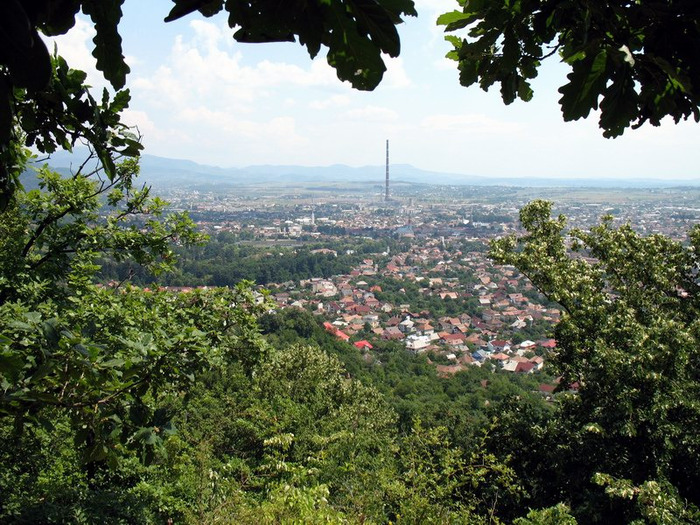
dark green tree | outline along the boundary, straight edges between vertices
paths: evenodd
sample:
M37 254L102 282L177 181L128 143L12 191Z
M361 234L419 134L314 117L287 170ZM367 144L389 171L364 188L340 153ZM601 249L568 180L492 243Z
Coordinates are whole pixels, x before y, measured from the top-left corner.
M600 490L592 482L606 486L608 493L636 500L654 489L684 511L674 517L683 522L697 513L700 478L694 465L700 460L700 443L696 429L700 419L700 378L695 364L700 356L700 311L698 278L700 241L700 227L689 230L687 243L676 242L663 235L640 236L629 224L615 227L611 217L604 217L601 224L586 231L575 229L567 231L565 217L551 217L551 203L536 201L522 209L520 216L526 235L506 237L492 243L491 255L498 262L516 266L549 298L560 304L565 314L555 330L558 350L550 359L561 378L561 391L577 382L580 394L563 398L555 426L562 455L559 460L576 472L576 479L568 479L566 493L576 513L585 514L587 521L614 516L626 522L637 517L644 504L633 507L621 497L612 509L603 510Z
M76 442L89 460L102 460L117 451L117 445L145 446L143 453L149 455L168 427L168 414L159 408L161 399L185 390L203 368L245 347L247 352L235 358L251 365L257 358L254 348L243 342L255 339L255 302L248 287L184 295L136 289L109 288L93 285L93 278L99 267L95 261L106 253L162 270L172 266L171 242L188 243L200 240L187 216L180 215L161 216L165 203L149 195L148 189L135 189L132 184L138 165L132 159L116 166L115 179L100 178L101 171L79 171L65 179L43 167L38 174L40 190L18 193L0 217L0 306L0 417L12 419L18 431L38 425L52 426L55 418L68 417L76 433Z
M605 137L620 136L629 125L636 128L647 122L656 126L668 115L676 122L693 117L697 123L700 119L700 6L695 0L656 1L615 1L595 0L581 3L564 0L518 0L499 2L488 0L459 0L461 9L442 15L438 21L450 32L466 30L466 38L450 34L446 38L455 46L448 56L458 62L461 85L468 86L478 83L485 91L498 82L504 103L509 104L517 98L527 101L534 96L529 81L536 77L541 63L548 57L557 57L571 67L567 82L559 89L563 118L568 121L587 117L592 110L600 110L599 124Z

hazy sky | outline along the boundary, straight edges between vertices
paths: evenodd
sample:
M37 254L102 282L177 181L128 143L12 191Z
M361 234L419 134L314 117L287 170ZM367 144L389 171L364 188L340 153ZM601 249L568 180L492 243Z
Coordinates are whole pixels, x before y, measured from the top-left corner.
M195 14L171 24L162 23L172 4L165 0L127 1L121 27L126 58L132 70L127 82L133 98L125 120L139 126L147 153L225 167L241 167L257 164L291 164L314 166L341 164L356 166L384 164L385 140L390 139L392 163L410 164L421 169L486 176L700 179L700 124L667 122L659 128L647 126L612 140L603 138L594 115L586 121L564 123L559 110L557 88L564 82L567 71L554 57L547 62L534 83L535 96L532 102L503 105L497 86L487 93L476 87L460 87L455 63L443 57L450 48L435 21L438 14L458 7L455 0L417 0L419 16L398 27L402 43L400 59L388 59L388 72L375 92L359 92L338 80L333 69L326 64L324 49L313 62L299 44L236 44L223 16L207 19ZM88 22L80 19L76 27L58 40L59 51L74 66L88 71L91 84L99 89L106 84L94 70L91 48L92 28Z

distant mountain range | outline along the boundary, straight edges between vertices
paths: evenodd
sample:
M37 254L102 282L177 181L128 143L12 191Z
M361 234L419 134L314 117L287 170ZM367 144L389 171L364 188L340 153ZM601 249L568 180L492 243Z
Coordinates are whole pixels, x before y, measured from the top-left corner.
M141 172L140 180L157 188L187 188L208 186L273 185L287 185L297 183L322 182L355 182L383 184L385 177L385 166L373 166L353 167L338 164L325 167L314 167L275 165L258 165L241 168L223 168L199 164L192 161L167 158L145 154L140 158ZM422 170L406 164L390 164L390 178L393 183L401 182L419 184L494 186L541 187L651 188L690 186L700 186L700 180L623 179L581 178L574 179L499 177L486 177L468 174L457 174ZM86 157L78 152L72 154L62 151L53 155L47 163L59 171L66 171L72 166L76 166Z

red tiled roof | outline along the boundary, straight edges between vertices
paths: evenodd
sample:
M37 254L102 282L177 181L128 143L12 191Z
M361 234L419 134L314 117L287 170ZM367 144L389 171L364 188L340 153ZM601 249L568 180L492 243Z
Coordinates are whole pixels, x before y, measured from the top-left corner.
M528 362L519 362L516 367L515 370L516 373L524 373L531 372L535 367L534 363Z

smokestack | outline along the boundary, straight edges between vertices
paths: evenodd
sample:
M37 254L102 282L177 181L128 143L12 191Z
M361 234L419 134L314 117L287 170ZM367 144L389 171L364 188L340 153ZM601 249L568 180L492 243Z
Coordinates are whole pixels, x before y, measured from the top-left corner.
M389 191L389 141L387 138L386 143L386 171L385 194L385 201L389 201L390 200Z

